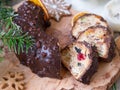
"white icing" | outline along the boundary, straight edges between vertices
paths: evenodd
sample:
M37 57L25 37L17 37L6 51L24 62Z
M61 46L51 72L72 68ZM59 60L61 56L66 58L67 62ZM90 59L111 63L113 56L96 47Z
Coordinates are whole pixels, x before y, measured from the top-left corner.
M71 4L67 4L64 0L42 0L42 1L46 7L51 18L53 18L58 21L59 21L62 16L66 15L70 15L71 14L68 9L69 9L70 5Z

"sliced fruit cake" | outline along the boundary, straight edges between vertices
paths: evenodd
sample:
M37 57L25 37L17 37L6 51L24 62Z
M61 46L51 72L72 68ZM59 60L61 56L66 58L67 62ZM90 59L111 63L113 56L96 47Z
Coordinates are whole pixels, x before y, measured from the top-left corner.
M91 45L96 47L97 49L97 51L99 55L102 59L103 60L107 62L111 61L114 56L115 56L114 52L115 46L114 41L112 36L108 31L106 27L100 26L96 26L94 27L90 27L84 31L84 32L80 34L77 40L78 41L84 42L85 41Z
M84 31L88 28L92 26L101 25L101 26L108 27L108 24L107 23L101 16L94 14L83 12L81 13L80 13L73 17L72 22L73 29L72 30L72 35L76 38L78 38L79 34Z
M65 66L69 69L71 73L77 80L82 82L83 83L87 84L89 83L91 78L93 75L97 70L98 64L98 59L97 61L98 56L96 51L95 50L94 52L95 48L90 46L91 45L85 42L74 42L74 43L65 48L61 53L62 53L62 61Z

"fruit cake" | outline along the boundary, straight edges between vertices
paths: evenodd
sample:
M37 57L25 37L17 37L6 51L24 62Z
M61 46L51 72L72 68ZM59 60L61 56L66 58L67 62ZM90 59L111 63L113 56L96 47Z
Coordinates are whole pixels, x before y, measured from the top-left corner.
M18 15L14 18L14 22L20 26L24 32L28 32L29 34L33 36L37 36L39 31L43 30L43 31L47 30L45 29L50 26L50 24L49 20L47 20L44 18L45 14L42 8L36 5L32 2L31 1L27 1L23 3L18 9L17 13Z
M73 17L72 22L73 29L72 30L72 35L76 38L78 38L79 34L86 30L88 27L99 25L106 27L108 27L108 24L107 23L101 16L94 14L83 12L80 13Z
M41 77L45 77L56 78L60 79L61 78L60 74L61 70L61 58L59 48L58 44L57 46L58 40L54 38L51 36L49 36L45 33L43 33L39 32L39 37L36 39L35 44L31 49L29 49L28 53L22 52L18 55L17 55L20 60L20 62L24 65L28 66L34 73Z
M90 27L84 31L84 32L80 34L77 40L78 41L84 42L85 41L91 45L96 47L97 49L97 51L99 55L102 59L103 60L107 62L111 61L113 58L115 54L114 55L114 51L115 47L114 49L115 46L114 41L112 36L108 31L106 27L100 26L92 26L94 27Z
M29 1L25 1L18 9L18 17L17 15L14 19L14 22L22 28L23 32L27 33L34 38L35 43L28 51L28 53L24 52L21 51L19 55L18 53L17 56L22 64L26 65L27 66L36 74L41 77L45 77L58 78L60 79L61 63L61 58L58 44L58 40L55 38L51 36L46 34L45 32L46 28L50 25L49 20L46 20L44 17L45 14L43 9L39 6L35 5L33 2ZM26 46L25 44L24 48L24 50Z
M65 66L66 67L70 70L71 74L79 81L86 84L89 84L90 80L93 75L97 70L98 64L98 55L96 51L95 52L95 47L91 47L91 45L85 42L74 42L63 50L61 51L62 57L62 61Z

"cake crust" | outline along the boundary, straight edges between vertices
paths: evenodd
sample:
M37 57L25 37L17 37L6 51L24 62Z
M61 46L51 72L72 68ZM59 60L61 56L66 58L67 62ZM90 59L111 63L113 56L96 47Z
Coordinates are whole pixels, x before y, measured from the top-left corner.
M99 55L103 61L110 62L113 58L115 55L113 54L115 54L114 50L115 48L115 44L112 36L108 29L108 28L101 26L92 26L94 27L90 27L87 29L82 33L80 35L77 40L78 41L84 42L85 41L92 45L93 47L94 45L97 49L97 51Z
M74 16L72 23L73 23L72 26L73 24L72 31L72 35L76 38L78 38L80 34L90 27L100 25L105 27L108 28L108 24L107 24L106 20L103 20L105 19L100 16L95 14L87 13L83 13L85 12L81 13L76 16L78 18L74 19L75 18Z

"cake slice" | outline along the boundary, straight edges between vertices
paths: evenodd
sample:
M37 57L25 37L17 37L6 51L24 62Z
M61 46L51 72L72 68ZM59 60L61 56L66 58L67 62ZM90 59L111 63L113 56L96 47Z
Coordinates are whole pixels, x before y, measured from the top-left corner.
M79 34L86 30L88 28L92 26L100 25L106 27L108 27L107 23L101 16L89 13L81 12L83 13L80 13L75 16L74 17L72 21L72 27L73 25L72 34L75 38L78 38Z
M96 26L94 27L90 27L84 31L84 32L80 34L77 40L78 41L84 42L85 41L93 46L95 46L97 49L97 51L99 55L104 61L108 62L112 60L115 55L114 52L115 47L114 49L115 46L114 41L112 36L108 31L106 27L100 26Z
M67 47L63 50L62 50L61 54L62 52L62 61L65 66L66 67L70 70L71 74L79 81L86 84L89 84L90 80L93 75L97 70L98 64L98 59L97 61L98 56L96 52L95 52L93 47L89 46L91 45L85 42L74 42L73 44Z

